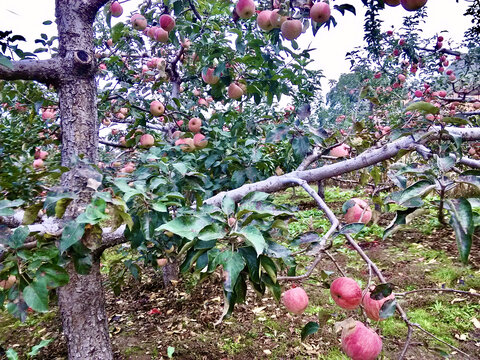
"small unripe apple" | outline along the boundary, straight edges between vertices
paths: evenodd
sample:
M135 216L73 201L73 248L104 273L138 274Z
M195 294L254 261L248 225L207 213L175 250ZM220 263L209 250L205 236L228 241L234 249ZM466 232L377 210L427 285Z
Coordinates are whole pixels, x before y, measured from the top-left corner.
M175 19L171 16L167 14L162 14L159 19L159 23L160 27L164 29L165 31L170 32L175 26Z
M248 19L252 17L254 15L255 11L255 4L253 0L239 0L237 4L236 5L236 12L240 18L244 19Z
M311 7L310 12L310 16L313 21L317 23L322 24L328 21L330 17L331 13L331 12L330 8L328 4L324 2L317 2Z
M243 92L242 88L235 83L231 83L228 88L227 93L228 93L228 97L232 99L238 99L242 97L243 96Z
M346 144L342 144L338 146L331 149L329 155L335 157L344 157L349 156L350 152L350 146L349 146Z
M286 291L282 295L282 301L288 311L294 314L301 315L307 307L309 301L308 296L303 288L299 287L295 287Z
M278 9L276 9L271 12L270 21L273 27L276 28L280 28L283 23L287 20L287 17L280 14Z
M293 19L291 20L286 20L281 26L281 30L282 34L285 38L289 40L293 40L299 37L302 32L303 28L303 23L299 20Z
M36 159L35 161L34 159L33 166L35 169L39 169L44 167L44 163L42 159Z
M193 138L195 148L202 149L204 148L208 145L208 141L203 134L198 133L196 134L195 134Z
M200 130L202 122L200 118L196 117L189 119L188 127L190 131L194 133L198 133Z
M371 292L367 291L363 298L362 303L364 307L366 313L368 317L372 320L377 321L383 320L385 319L380 317L380 310L383 304L387 301L395 298L394 294L392 293L387 297L381 298L383 299L377 300L370 298Z
M145 147L150 147L154 145L154 137L150 134L145 134L140 137L140 146Z
M169 33L162 28L157 28L155 32L155 40L159 42L166 43L168 42L169 34Z
M112 3L110 7L110 12L113 17L120 17L123 13L123 8L120 3L119 3L116 1Z
M131 23L134 29L141 31L145 30L147 26L147 21L145 17L143 15L139 14L134 14L131 18Z
M271 31L269 30L273 29L273 24L272 24L270 19L271 17L272 11L268 10L263 10L258 14L257 19L257 24L259 28L266 31Z
M343 204L343 208L345 215L344 219L346 223L350 224L351 223L355 223L360 222L366 224L370 221L372 216L372 212L370 208L367 203L363 200L358 198L352 198Z
M235 225L236 221L237 221L235 217L231 217L229 218L228 218L227 222L229 227L233 227Z
M161 258L157 259L157 264L159 267L163 267L167 265L168 261L166 258Z
M379 335L371 329L366 326L361 322L350 318L342 322L342 330L341 339L343 351L353 360L376 360L382 349L382 341Z
M427 2L427 0L401 0L401 4L404 9L408 11L414 11L418 10L424 6Z
M202 77L203 81L207 83L212 85L217 83L219 81L219 77L215 75L214 74L215 69L213 68L208 68L205 74L202 71Z
M163 104L159 101L157 100L155 100L151 102L150 107L150 111L153 116L160 116L164 114L165 108Z
M360 287L357 282L353 279L346 277L340 277L333 281L330 287L330 293L332 298L338 306L349 310L356 309L360 304L362 300L362 291Z

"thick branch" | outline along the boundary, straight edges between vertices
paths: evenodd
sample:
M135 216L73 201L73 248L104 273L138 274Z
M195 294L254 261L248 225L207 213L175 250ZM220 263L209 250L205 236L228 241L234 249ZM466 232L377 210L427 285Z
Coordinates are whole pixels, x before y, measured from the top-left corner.
M41 60L26 60L14 61L11 69L0 65L0 79L7 80L35 80L43 83L54 84L58 82L61 70L61 62L59 58L51 58L53 59Z

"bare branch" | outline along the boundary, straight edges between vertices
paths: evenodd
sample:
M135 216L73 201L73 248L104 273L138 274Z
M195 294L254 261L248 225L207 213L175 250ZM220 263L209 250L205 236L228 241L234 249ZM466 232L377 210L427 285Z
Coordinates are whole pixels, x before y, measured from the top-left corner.
M7 80L33 80L49 84L56 84L59 80L61 68L61 58L51 58L53 59L41 60L26 60L14 61L12 69L0 65L0 79Z
M400 293L395 293L395 296L405 296L409 294L420 292L426 292L430 291L435 292L451 292L476 297L480 297L480 294L475 293L468 291L464 291L455 289L447 288L444 289L440 288L420 288L422 289L417 289Z

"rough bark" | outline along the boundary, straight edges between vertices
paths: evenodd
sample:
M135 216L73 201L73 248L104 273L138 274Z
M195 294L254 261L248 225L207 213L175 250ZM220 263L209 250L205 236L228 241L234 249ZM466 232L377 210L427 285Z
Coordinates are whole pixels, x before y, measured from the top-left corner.
M167 263L162 269L162 275L163 283L165 288L169 288L173 286L172 281L177 281L179 277L179 264L177 260Z

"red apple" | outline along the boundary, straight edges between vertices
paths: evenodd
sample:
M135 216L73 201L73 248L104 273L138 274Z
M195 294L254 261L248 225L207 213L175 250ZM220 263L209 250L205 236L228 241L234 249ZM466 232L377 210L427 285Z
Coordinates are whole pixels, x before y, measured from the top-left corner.
M166 258L161 258L157 259L157 264L159 267L163 267L167 265L168 261Z
M213 68L208 68L205 74L202 71L202 77L203 81L207 83L212 85L217 83L219 81L219 77L215 75L214 76L215 69Z
M39 169L44 167L44 163L42 159L36 159L35 161L34 159L33 166L35 169Z
M160 16L159 20L159 24L161 28L168 32L172 30L175 26L175 19L171 16L167 14L164 14Z
M257 24L259 28L266 31L271 31L269 30L273 29L273 24L272 24L270 19L271 17L272 11L268 10L263 10L258 14L257 19Z
M281 31L283 36L288 40L293 40L299 37L302 32L303 28L303 23L299 20L294 19L290 20L286 20L281 26Z
M157 100L155 100L151 102L150 107L150 111L153 116L160 116L164 114L165 108L163 104L159 101Z
M362 322L350 318L342 322L342 330L341 339L343 351L353 360L376 360L382 349L382 341L379 335L371 329L365 326Z
M309 299L306 293L303 288L299 287L295 287L286 291L282 295L282 301L288 311L294 314L301 315L307 307Z
M310 16L313 21L317 23L322 24L328 21L330 17L331 13L331 12L330 8L328 4L324 2L317 2L311 7L310 12Z
M242 97L243 96L243 92L242 88L235 83L231 83L228 88L227 94L228 92L228 97L232 99L238 99Z
M418 10L424 6L427 2L427 0L401 0L401 4L404 9L408 11L414 11Z
M363 298L362 303L364 307L366 313L368 317L372 320L377 321L384 320L384 318L381 318L379 313L382 306L386 301L396 298L392 292L388 297L381 298L383 299L377 300L370 298L371 292L367 291Z
M287 17L280 14L278 9L276 9L272 11L270 17L270 21L273 27L276 28L280 28L283 23L287 20Z
M167 43L169 38L169 33L162 28L157 28L155 32L155 40L162 43Z
M121 4L116 1L112 3L110 7L110 12L113 17L120 17L123 13L123 9L121 5Z
M255 11L255 4L253 0L239 0L237 4L236 5L236 12L240 18L245 19L251 18L254 15Z
M333 281L330 287L330 292L333 299L337 305L345 309L351 310L357 308L360 304L362 300L362 291L360 287L357 282L353 279L346 277L340 277Z
M140 146L145 147L150 147L154 145L154 137L150 134L145 134L140 137Z
M346 144L342 144L338 146L331 149L329 155L335 157L345 157L349 155L350 153L350 146L349 146Z
M388 5L389 6L394 7L399 5L400 4L400 0L384 0L384 3Z
M131 173L135 170L133 165L128 164L127 165L123 167L120 171L120 172L125 173Z
M145 30L147 26L147 21L143 15L139 14L134 14L131 18L131 23L134 29L141 31Z
M208 141L203 134L198 133L196 134L195 134L193 138L195 148L202 149L204 148L208 145Z
M200 130L202 122L200 118L194 117L189 120L188 127L190 131L194 133L198 133Z
M417 97L421 97L423 96L423 92L420 90L416 90L414 94L416 98Z
M369 206L363 199L353 198L345 202L343 206L343 210L345 215L344 219L346 223L350 224L351 223L355 223L360 222L366 224L370 221L372 216L372 212Z
M406 79L405 75L401 74L400 73L397 77L400 82L404 82Z

